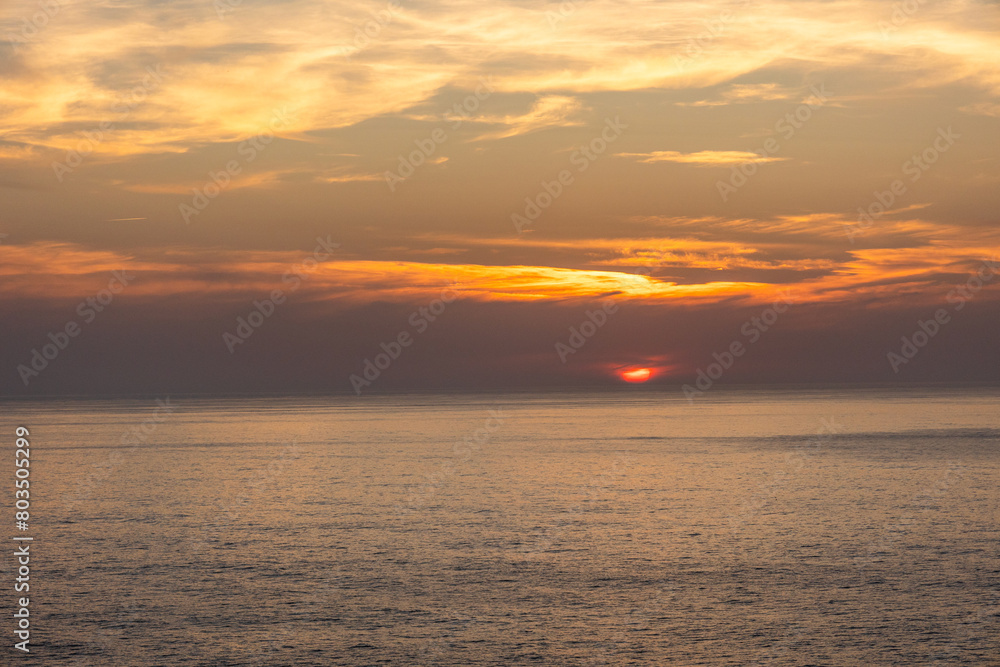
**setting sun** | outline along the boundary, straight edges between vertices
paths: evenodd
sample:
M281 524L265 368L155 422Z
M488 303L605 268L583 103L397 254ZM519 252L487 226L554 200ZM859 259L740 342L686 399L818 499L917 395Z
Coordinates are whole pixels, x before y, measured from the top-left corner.
M1000 0L502 0L0 0L0 439L8 546L0 560L6 619L2 654L25 653L24 666L102 655L99 664L168 667L188 665L553 664L742 664L761 661L824 665L973 663L999 653L1000 552L986 547L1000 504L1000 223Z
M649 368L632 368L621 370L619 373L621 378L628 382L635 383L641 383L647 381L652 375L652 370Z

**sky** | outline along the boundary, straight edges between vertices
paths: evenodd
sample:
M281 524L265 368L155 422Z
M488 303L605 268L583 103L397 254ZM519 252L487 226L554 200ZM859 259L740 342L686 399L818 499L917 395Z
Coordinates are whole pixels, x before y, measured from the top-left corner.
M0 5L0 389L7 396L192 392L319 392L627 386L631 380L676 387L693 401L719 384L997 381L1000 377L998 344L1000 165L1000 3L981 1L544 2L247 0L13 0Z

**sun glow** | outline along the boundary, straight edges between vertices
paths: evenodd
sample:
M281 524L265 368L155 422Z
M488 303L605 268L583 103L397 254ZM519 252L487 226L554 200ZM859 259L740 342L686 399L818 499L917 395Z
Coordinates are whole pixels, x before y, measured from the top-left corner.
M651 368L641 367L639 368L633 368L623 369L619 371L620 377L624 380L631 383L644 383L652 377L652 372Z

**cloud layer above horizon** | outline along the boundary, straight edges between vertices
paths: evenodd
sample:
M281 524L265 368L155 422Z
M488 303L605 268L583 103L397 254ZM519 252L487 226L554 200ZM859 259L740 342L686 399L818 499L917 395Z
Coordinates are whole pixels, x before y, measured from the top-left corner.
M494 385L599 381L621 359L662 365L677 382L691 376L752 312L787 294L800 306L794 330L816 342L812 354L745 363L742 381L831 380L832 361L803 366L802 359L851 354L872 360L836 380L896 380L884 357L914 325L913 313L933 312L1000 252L1000 164L1000 4L985 1L913 2L535 2L399 1L365 3L245 0L119 1L7 2L0 10L0 303L11 322L0 369L4 394L26 391L14 368L117 269L140 276L117 300L121 336L137 323L129 314L159 307L174 314L174 341L205 334L204 309L219 313L214 335L185 373L151 377L149 388L198 388L206 356L245 357L261 368L326 327L352 337L351 354L327 360L337 390L365 348L405 325L407 313L452 288L479 318L499 307L514 348L486 344L463 360L469 372L444 384ZM220 336L254 299L281 288L294 266L304 271L295 308L285 308L289 338L259 337L231 356ZM634 310L628 326L562 364L552 347L591 305L609 297ZM914 379L981 379L982 347L966 345L968 352L943 354ZM396 375L402 388L436 384L427 377L453 361L454 341ZM634 332L675 318L686 328L680 339L647 340ZM838 346L850 312L869 330L858 334L872 350ZM990 277L969 307L995 311L998 293ZM274 367L257 389L298 387ZM43 392L77 385L50 373L33 385ZM305 270L319 238L339 247ZM247 383L242 367L206 391ZM102 350L79 362L115 366L114 352ZM996 341L989 327L965 335ZM480 323L452 323L455 335ZM539 317L552 327L531 332Z

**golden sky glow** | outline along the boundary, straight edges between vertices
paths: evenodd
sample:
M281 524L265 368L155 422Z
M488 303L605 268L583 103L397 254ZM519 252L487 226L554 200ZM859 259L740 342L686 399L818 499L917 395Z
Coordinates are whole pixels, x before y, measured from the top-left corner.
M319 236L340 244L302 283L299 301L343 309L422 303L448 288L479 304L550 305L610 298L658 309L709 308L723 314L790 295L799 303L830 309L814 316L819 328L842 306L877 311L932 307L987 260L1000 258L1000 167L995 149L1000 143L1000 10L994 1L919 3L907 14L888 1L645 2L375 2L231 0L177 2L56 0L46 5L18 0L0 6L0 299L28 309L92 294L110 270L127 269L141 276L123 300L238 304L282 285L282 276L308 256ZM992 304L997 291L991 282L976 299ZM650 343L644 358L674 357Z
M294 110L295 119L284 131L291 137L316 129L355 125L368 119L411 110L447 87L472 88L480 77L490 77L497 91L538 96L522 113L484 113L480 122L509 127L485 134L481 139L501 139L534 129L580 124L581 94L663 88L703 90L786 60L849 69L920 55L917 74L897 79L890 88L866 91L866 98L917 95L959 81L994 97L1000 89L1000 63L996 58L997 9L993 3L964 1L923 5L902 24L883 34L878 22L892 22L891 2L575 2L563 17L557 3L511 5L468 2L405 3L272 2L246 0L218 14L211 3L122 2L105 12L104 3L62 0L56 13L29 38L21 18L31 19L39 5L28 2L4 3L3 26L13 58L3 85L5 139L42 149L71 149L77 141L76 124L118 119L113 107L143 87L149 66L163 71L123 121L132 124L98 147L98 153L115 155L178 150L195 143L235 140L260 130L278 108ZM734 104L794 99L799 90L783 81L736 83L721 91L713 103ZM365 39L363 29L367 26L376 36Z

